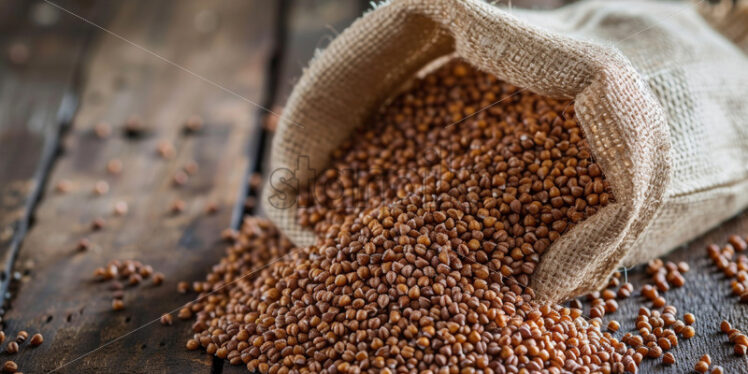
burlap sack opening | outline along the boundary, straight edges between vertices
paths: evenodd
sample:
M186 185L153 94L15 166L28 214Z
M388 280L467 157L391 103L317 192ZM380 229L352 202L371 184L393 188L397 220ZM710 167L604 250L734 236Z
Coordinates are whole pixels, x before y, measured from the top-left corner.
M314 59L294 90L283 113L272 147L271 174L261 202L267 214L298 245L313 244L314 235L297 225L293 189L278 190L293 176L301 188L326 166L330 152L367 119L374 110L402 84L433 59L452 53L501 79L551 97L574 98L577 115L595 156L612 186L616 201L563 235L546 251L531 281L539 298L557 301L599 288L617 267L631 265L656 257L700 234L741 210L748 202L748 104L748 65L744 54L709 27L689 4L636 2L586 2L554 11L509 11L475 0L404 0L385 3L356 21Z

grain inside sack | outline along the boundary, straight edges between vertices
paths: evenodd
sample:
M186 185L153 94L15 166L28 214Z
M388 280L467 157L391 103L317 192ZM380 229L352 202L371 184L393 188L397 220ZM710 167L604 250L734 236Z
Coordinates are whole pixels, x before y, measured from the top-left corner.
M297 184L289 188L271 174L262 199L263 208L286 236L299 245L315 244L315 232L298 219L297 195L309 190L310 183L330 165L330 155L349 139L356 144L354 129L372 126L372 115L422 69L442 56L452 55L504 82L555 100L573 100L574 114L595 164L599 167L616 199L563 234L544 251L529 282L540 300L560 301L601 288L616 268L635 265L659 256L739 212L748 204L748 133L745 129L748 107L742 104L748 93L748 62L744 53L709 26L691 4L583 2L552 11L508 10L478 1L388 1L355 22L314 59L295 88L282 115L273 144L270 171L289 170ZM475 122L487 109L463 122ZM309 166L299 168L300 159Z

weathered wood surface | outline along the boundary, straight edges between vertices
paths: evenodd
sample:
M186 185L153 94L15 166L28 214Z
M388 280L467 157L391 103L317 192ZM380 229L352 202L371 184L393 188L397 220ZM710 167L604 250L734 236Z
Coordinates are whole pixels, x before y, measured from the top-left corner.
M24 236L32 216L32 207L40 194L45 175L54 160L62 124L69 121L75 107L73 87L76 74L82 69L80 64L87 42L93 33L91 29L78 21L61 16L60 12L48 4L18 0L0 2L0 272L0 295L5 293L10 279L9 273L21 240ZM106 12L98 12L90 5L81 8L81 12L90 18L103 18Z
M107 372L132 373L171 372L210 372L212 361L208 356L186 351L183 346L191 331L187 323L176 321L172 328L149 322L189 301L192 296L176 294L176 281L201 279L225 249L219 233L230 224L233 205L239 196L248 159L246 146L252 129L256 126L256 102L261 101L268 58L273 42L274 3L265 1L230 0L208 3L197 0L116 2L118 9L111 21L102 26L116 35L100 31L86 62L80 109L69 133L63 139L64 152L56 161L43 199L35 212L35 223L22 243L16 270L29 273L22 280L5 320L5 333L14 337L19 330L44 333L46 343L35 349L24 347L13 358L24 372ZM148 283L125 290L125 311L111 311L112 296L106 285L92 282L92 271L114 259L136 259L167 275L164 285L156 288ZM137 139L123 137L122 124L132 114L140 116L149 131ZM200 168L181 188L174 187L172 177L192 159ZM205 127L195 135L183 135L183 122L193 113L204 117ZM105 141L94 136L92 129L101 120L112 124L112 134ZM175 151L172 159L162 159L157 153L157 144L164 139L172 143ZM123 200L129 205L129 213L121 218L112 215L114 203ZM124 168L119 176L107 173L107 161L119 158ZM55 184L65 179L73 183L73 191L63 195L54 191ZM96 197L91 191L98 180L108 181L110 192ZM174 199L181 199L187 204L183 214L170 214L170 205ZM85 236L94 246L84 253L75 252L76 243ZM102 216L107 226L92 233L91 220ZM221 208L217 214L207 215L204 209L209 202L217 202ZM173 61L189 71L164 61Z

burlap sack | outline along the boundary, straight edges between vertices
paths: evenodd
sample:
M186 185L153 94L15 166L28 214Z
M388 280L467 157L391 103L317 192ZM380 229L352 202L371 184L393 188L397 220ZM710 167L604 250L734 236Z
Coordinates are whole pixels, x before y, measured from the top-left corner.
M323 171L331 152L405 81L434 59L452 53L508 82L551 97L574 98L577 115L595 157L610 182L616 201L559 238L545 254L531 281L540 298L557 301L599 288L616 268L637 264L664 254L739 212L748 202L748 59L736 46L711 29L691 4L639 2L585 2L553 11L536 11L500 8L477 0L397 0L384 3L355 22L314 59L290 96L272 145L271 171L286 170L285 178L271 177L262 202L267 213L296 244L312 244L313 235L296 224L293 197L277 191L278 184L293 175L303 186L315 171Z

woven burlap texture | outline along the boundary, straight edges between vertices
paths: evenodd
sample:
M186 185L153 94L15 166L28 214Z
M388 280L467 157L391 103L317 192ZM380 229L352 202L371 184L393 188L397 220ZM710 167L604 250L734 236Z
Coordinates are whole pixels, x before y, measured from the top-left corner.
M278 189L279 185L290 186L290 175L301 187L326 166L330 153L420 69L438 57L453 54L506 81L547 96L574 99L577 116L596 159L611 184L616 201L566 233L548 249L532 277L532 285L540 299L558 301L600 288L614 270L660 256L739 212L748 201L748 63L743 53L710 27L691 5L678 3L622 2L584 2L549 12L500 8L477 0L396 0L379 5L345 30L313 60L294 89L283 112L271 149L269 184L265 186L262 204L269 217L299 246L314 243L313 234L297 225L293 191Z

